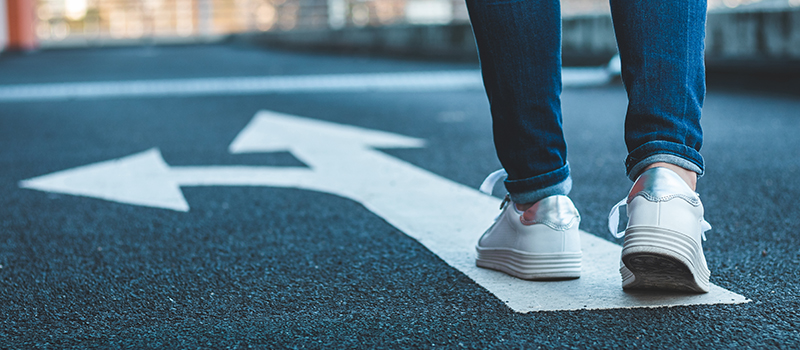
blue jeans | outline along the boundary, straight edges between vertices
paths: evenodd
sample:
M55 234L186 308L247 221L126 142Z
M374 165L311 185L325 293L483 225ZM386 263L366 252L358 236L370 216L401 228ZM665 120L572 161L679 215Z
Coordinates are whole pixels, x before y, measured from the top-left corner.
M551 195L568 194L572 185L562 129L561 102L561 28L560 5L558 0L466 0L479 53L484 83L491 107L495 145L500 162L509 174L505 186L516 203L532 203ZM625 162L628 176L633 180L649 165L658 162L667 162L703 174L704 163L699 151L702 145L701 110L705 94L705 71L703 58L706 14L706 0L639 1L631 0L611 0L612 15L622 64L622 78L629 100L625 125L625 139L629 154Z

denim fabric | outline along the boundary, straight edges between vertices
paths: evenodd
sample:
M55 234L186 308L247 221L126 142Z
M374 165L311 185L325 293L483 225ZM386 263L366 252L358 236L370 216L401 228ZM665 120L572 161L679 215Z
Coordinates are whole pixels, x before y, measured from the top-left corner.
M568 194L571 183L561 119L561 29L560 4L558 0L466 0L480 58L484 83L491 107L495 145L500 162L509 174L505 184L512 198L519 203L527 203L523 199L540 198L544 194ZM633 178L647 165L658 159L702 173L704 166L699 151L702 144L702 133L699 122L705 90L703 46L706 6L705 0L645 1L611 0L612 12L622 63L622 75L629 99L625 128L625 138L629 153L626 163L627 174Z
M626 161L627 175L634 180L643 167L638 163L656 154L674 155L695 166L689 167L677 164L702 175L704 168L703 160L699 153L703 140L700 119L705 93L705 70L703 57L706 13L706 2L702 0L648 1L610 0L622 66L622 76L629 99L625 125L625 139L629 154Z
M666 141L651 141L633 150L629 155L626 161L627 164L632 164L628 172L628 177L633 181L650 165L659 162L663 162L673 164L692 171L698 174L698 178L704 174L703 159L697 151L684 145ZM695 154L698 158L692 158Z
M562 133L560 96L561 90L561 30L560 5L558 1L518 0L468 0L467 4L476 38L484 82L491 107L495 145L499 160L509 175L505 184L514 201L519 202L516 195L552 187L565 182L570 174L566 163L566 143Z
M511 199L516 203L534 203L540 200L553 195L568 195L572 187L572 180L569 174L569 163L555 171L534 177L521 180L506 180L505 185ZM553 185L548 185L555 180L561 181ZM537 188L531 191L530 188Z

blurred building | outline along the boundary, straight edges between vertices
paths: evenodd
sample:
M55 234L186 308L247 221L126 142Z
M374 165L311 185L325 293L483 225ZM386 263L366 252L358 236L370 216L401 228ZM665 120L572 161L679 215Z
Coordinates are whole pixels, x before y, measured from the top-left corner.
M35 34L44 44L62 41L105 41L117 39L164 38L181 38L211 36L254 31L283 31L312 28L338 28L350 26L380 26L404 23L413 24L439 24L469 21L463 0L36 0ZM608 6L606 0L564 0L564 15L607 11Z
M0 2L31 2L33 7L33 35L44 45L59 45L105 43L116 41L177 40L200 40L235 33L265 31L284 31L308 29L377 26L404 24L442 24L469 21L464 0L0 0ZM761 9L795 7L800 6L800 0L709 0L709 11L723 11L737 9ZM566 17L609 12L608 0L562 0L562 14ZM0 14L7 10L0 5ZM14 19L13 14L9 13L9 18Z

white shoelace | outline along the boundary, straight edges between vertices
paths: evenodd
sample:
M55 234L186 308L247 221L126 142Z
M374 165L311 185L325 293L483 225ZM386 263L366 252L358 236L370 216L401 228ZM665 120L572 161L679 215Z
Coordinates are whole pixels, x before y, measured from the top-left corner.
M613 206L608 216L608 224L609 232L616 238L621 238L625 235L625 231L617 232L617 229L619 225L620 219L620 207L627 204L627 197L623 198L623 199Z
M620 219L620 207L627 205L627 197L626 197L616 204L615 204L608 216L608 224L609 232L616 238L621 238L625 236L625 231L616 231L619 225ZM711 225L703 218L701 222L701 237L703 241L706 241L706 237L705 232L706 232L712 229Z
M508 176L508 175L504 168L500 168L502 169L497 170L488 175L482 183L479 188L480 191L486 194L491 195L495 186L497 182L504 178Z
M488 195L492 195L493 190L497 182L508 176L508 175L504 168L502 168L489 174L479 187L480 192L484 193ZM500 210L504 209L505 205L511 203L508 193L504 198L500 205ZM502 211L495 216L495 222L500 218L503 212Z

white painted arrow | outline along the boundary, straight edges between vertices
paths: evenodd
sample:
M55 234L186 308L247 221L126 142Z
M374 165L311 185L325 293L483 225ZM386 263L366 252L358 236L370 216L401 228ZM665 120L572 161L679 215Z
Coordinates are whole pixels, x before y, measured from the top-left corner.
M58 193L98 198L122 203L188 212L189 206L180 190L180 186L282 186L290 186L299 181L312 182L318 177L308 168L234 166L184 167L170 167L164 161L159 150L154 148L134 155L50 174L20 182L20 187Z
M491 223L498 210L499 200L380 152L374 148L423 147L423 140L389 133L308 119L261 110L229 146L232 153L289 151L309 167L292 167L213 166L207 167L169 167L156 149L119 159L90 165L22 181L20 187L99 198L124 203L185 211L189 208L180 190L180 186L218 186L231 185L288 187L331 193L357 201L398 229L417 240L447 263L467 275L516 311L591 309L747 302L746 298L713 285L710 293L698 295L651 293L626 293L621 290L618 270L620 247L583 232L584 267L581 279L555 282L534 282L519 280L501 273L476 267L474 245L480 235Z

